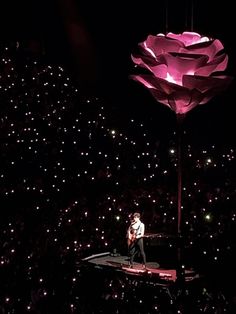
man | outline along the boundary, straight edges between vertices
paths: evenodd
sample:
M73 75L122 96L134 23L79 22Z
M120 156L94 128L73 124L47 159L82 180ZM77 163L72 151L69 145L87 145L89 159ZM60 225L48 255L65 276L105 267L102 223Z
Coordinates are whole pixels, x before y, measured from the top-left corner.
M143 222L141 222L140 218L140 214L136 212L132 215L133 219L127 231L128 250L129 260L129 265L132 269L133 268L133 264L134 258L137 253L141 253L143 267L145 270L146 266L146 256L144 251L143 238L145 230L145 226Z

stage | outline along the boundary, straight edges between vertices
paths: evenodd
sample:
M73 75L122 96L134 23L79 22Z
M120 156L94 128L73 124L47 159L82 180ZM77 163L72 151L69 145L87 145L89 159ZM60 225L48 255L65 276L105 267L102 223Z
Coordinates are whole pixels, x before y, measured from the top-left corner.
M80 265L93 267L95 269L103 270L108 270L132 276L135 276L140 278L147 277L152 280L159 281L165 283L175 283L177 279L176 269L172 269L166 268L161 267L158 262L147 262L145 270L143 268L141 263L134 262L133 268L130 268L128 262L128 257L113 253L109 252L105 252L103 253L95 254L85 258L81 261ZM191 281L200 277L194 270L184 270L184 277L186 282Z

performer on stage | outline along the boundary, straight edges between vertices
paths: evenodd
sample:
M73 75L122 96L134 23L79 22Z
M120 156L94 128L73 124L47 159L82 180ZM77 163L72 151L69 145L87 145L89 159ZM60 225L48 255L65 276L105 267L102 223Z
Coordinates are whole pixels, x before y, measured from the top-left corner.
M141 222L140 218L140 214L136 212L132 216L133 219L127 231L128 250L129 260L129 265L132 269L135 255L140 252L142 259L143 268L146 268L146 256L144 251L143 238L145 230L145 226L143 222Z

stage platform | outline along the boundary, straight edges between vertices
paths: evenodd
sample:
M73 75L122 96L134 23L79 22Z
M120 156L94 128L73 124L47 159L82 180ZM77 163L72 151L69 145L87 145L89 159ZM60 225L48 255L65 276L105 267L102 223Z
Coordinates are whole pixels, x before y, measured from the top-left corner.
M156 262L147 262L146 269L142 269L142 264L138 263L134 263L133 268L129 268L128 260L128 256L123 256L109 252L103 252L105 253L95 254L85 258L81 261L83 265L91 266L92 267L106 270L109 269L115 272L120 272L124 274L142 277L149 277L150 279L154 279L163 282L175 283L177 278L176 269L171 269L163 268ZM185 270L184 273L185 282L194 280L195 278L199 278L199 275L195 271L191 270Z

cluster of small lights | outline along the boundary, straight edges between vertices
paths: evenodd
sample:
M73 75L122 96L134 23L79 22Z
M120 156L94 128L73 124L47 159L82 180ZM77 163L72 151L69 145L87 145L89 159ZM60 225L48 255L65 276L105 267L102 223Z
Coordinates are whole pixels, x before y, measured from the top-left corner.
M80 278L77 263L80 258L94 252L100 252L124 245L124 239L130 213L137 209L142 211L147 231L175 234L177 221L177 203L176 182L177 156L174 133L171 144L165 146L164 152L157 149L155 136L148 126L148 122L127 115L122 122L115 121L115 117L109 118L112 114L112 109L105 106L97 97L86 98L82 96L62 67L45 64L41 59L23 58L16 48L3 47L0 58L1 140L0 196L2 200L2 214L0 237L1 245L0 268L4 276L1 285L6 294L1 295L0 307L10 312L35 311L40 304L45 304L63 293L68 299L64 300L65 312L78 312L79 300L76 292ZM232 185L235 163L235 149L227 147L220 148L215 144L198 150L188 144L184 147L186 167L183 174L183 231L186 236L186 249L191 251L200 246L199 257L203 262L218 263L231 251L232 241L224 238L226 233L235 227L236 211L234 207L235 191ZM124 301L129 292L124 292L126 282L121 289L115 289L112 298ZM159 308L157 300L153 300L154 308L158 313ZM143 299L138 299L139 304L145 303ZM23 295L22 286L26 287Z

